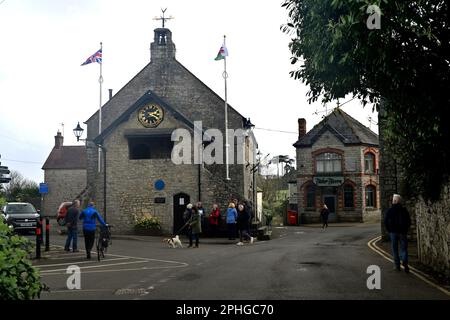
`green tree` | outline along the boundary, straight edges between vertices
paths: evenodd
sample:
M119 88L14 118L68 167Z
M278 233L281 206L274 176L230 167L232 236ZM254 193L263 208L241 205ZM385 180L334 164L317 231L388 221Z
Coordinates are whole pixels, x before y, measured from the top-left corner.
M331 1L307 0L287 0L281 5L288 10L289 22L281 29L293 37L290 45L292 64L299 66L290 75L309 85L308 99L310 103L321 98L325 102L341 98L349 94L362 100L364 105L371 101L377 109L381 100L385 101L385 109L387 117L386 137L388 145L405 172L405 176L414 193L433 198L438 197L442 184L449 179L450 165L435 165L450 163L450 133L447 121L450 105L448 90L450 86L450 33L447 0L378 1L368 0L335 0ZM381 29L369 29L367 23L369 16L366 9L375 3L381 10Z
M22 174L17 171L11 170L11 180L4 189L4 194L8 202L9 201L16 201L31 202L36 204L36 199L39 199L40 197L38 184L35 182L27 179L22 176Z

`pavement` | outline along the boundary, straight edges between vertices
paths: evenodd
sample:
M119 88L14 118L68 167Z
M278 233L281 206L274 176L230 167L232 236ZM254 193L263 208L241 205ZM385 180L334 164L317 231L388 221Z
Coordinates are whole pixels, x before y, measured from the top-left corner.
M61 249L66 236L52 236L52 246L50 252L43 252L44 258L33 262L41 272L42 281L50 287L50 291L42 294L40 299L92 299L123 300L168 299L173 300L188 299L209 300L214 299L239 300L243 299L258 300L349 299L353 300L408 299L437 299L450 300L450 292L413 274L395 271L390 261L370 246L380 233L379 224L350 224L346 225L332 225L325 230L313 225L305 226L272 226L273 239L269 241L257 241L252 245L236 246L236 241L220 238L200 238L200 248L186 248L187 239L182 237L184 248L170 249L161 237L125 236L115 236L104 260L86 259L85 252L67 253ZM69 290L67 284L71 273L66 273L71 265L80 269L80 289ZM368 271L371 266L378 266L380 273L380 289L369 289L367 284L371 275ZM85 248L82 236L79 240L79 249Z

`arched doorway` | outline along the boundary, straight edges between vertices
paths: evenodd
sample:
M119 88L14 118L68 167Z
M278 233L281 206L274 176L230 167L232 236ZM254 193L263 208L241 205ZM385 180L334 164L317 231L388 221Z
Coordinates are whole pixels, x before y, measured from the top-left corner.
M187 194L183 193L179 193L173 196L173 209L174 219L173 234L175 234L182 228L184 224L183 213L185 212L187 204L191 203L190 202L190 196ZM183 229L181 233L181 234L185 234L187 229Z

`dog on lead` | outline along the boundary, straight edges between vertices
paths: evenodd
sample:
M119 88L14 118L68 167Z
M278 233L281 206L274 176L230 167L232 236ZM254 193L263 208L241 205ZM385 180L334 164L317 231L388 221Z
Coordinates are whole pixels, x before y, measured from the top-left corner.
M174 236L176 237L164 239L163 241L167 242L168 246L174 248L180 247L183 248L183 247L178 235Z

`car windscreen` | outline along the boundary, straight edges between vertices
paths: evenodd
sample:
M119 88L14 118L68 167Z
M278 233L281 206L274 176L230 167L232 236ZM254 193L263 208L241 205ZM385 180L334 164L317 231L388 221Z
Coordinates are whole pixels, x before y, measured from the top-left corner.
M36 211L32 204L11 204L6 206L6 214L29 214L36 213Z

